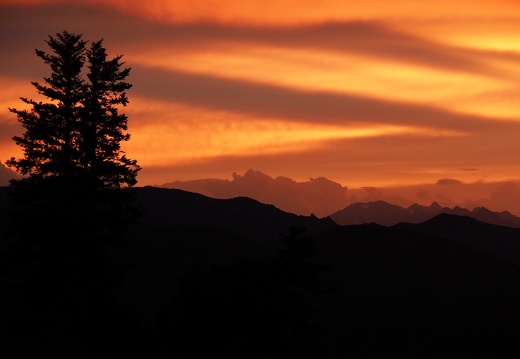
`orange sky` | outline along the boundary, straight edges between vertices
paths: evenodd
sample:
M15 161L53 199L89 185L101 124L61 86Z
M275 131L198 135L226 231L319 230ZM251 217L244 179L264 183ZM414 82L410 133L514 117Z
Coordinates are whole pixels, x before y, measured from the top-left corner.
M202 178L230 178L233 172L242 173L251 168L273 175L301 180L324 176L349 187L433 183L446 177L468 182L520 179L520 2L509 0L394 1L382 0L354 1L327 0L319 1L146 0L0 1L0 161L21 153L10 137L23 131L7 107L23 107L19 97L37 97L31 83L49 75L49 70L34 53L35 48L46 50L45 38L63 30L84 34L84 40L104 39L108 54L121 55L132 70L129 80L134 86L129 92L130 104L123 110L129 117L130 141L124 145L128 157L137 159L143 168L138 177L138 186Z

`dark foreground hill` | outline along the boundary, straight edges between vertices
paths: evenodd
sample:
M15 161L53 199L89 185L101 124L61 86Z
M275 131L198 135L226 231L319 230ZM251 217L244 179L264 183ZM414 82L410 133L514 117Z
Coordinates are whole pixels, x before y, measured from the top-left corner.
M370 355L383 356L411 354L420 357L466 357L500 352L503 348L513 346L520 327L519 289L517 284L520 279L518 267L484 253L436 236L373 225L343 226L315 236L317 262L329 264L329 269L322 274L325 286L337 289L329 295L322 295L320 303L320 319L322 323L323 357L334 358L337 353L355 357Z
M411 355L436 358L448 356L495 355L509 349L516 349L516 338L520 331L520 270L511 260L520 254L518 229L488 224L465 216L443 215L415 226L405 224L388 227L377 225L333 226L327 229L308 231L315 249L306 260L317 269L321 291L307 291L292 282L279 282L281 275L271 264L286 246L272 246L280 237L281 229L301 222L288 222L269 234L273 242L251 241L244 239L253 232L243 229L269 227L269 216L254 215L241 230L236 230L237 218L229 217L220 209L219 220L208 227L169 227L147 223L154 230L144 229L143 235L151 233L149 241L138 240L133 247L133 259L138 265L126 278L125 284L118 293L127 306L141 313L152 328L174 306L176 296L185 298L181 316L178 320L186 334L179 334L173 322L165 325L165 331L196 348L199 356L221 353L238 342L249 343L250 349L268 342L290 342L300 349L319 347L319 356L307 356L324 358ZM255 213L257 201L242 200L217 202L232 207L238 204L239 211L228 209L226 213ZM292 337L276 330L281 326L294 326L295 318L304 318L307 312L312 313L309 320L315 327L304 321L299 324L303 332ZM305 266L294 265L301 278L312 278ZM304 306L295 292L282 290L278 285L293 287L304 299ZM210 202L199 202L200 213L208 213ZM248 349L235 349L243 355L252 357ZM206 342L213 343L213 348L204 353ZM182 192L169 192L178 195L188 195ZM191 285L186 287L186 277Z
M517 339L520 332L520 268L510 260L517 254L516 238L509 229L458 216L441 216L418 226L338 225L327 220L292 215L249 199L217 200L183 191L141 187L136 198L145 211L139 221L126 233L127 245L114 255L117 265L112 269L124 268L113 295L114 305L100 310L86 307L79 296L77 303L61 302L60 290L43 290L33 299L38 304L43 296L63 311L52 312L53 324L34 320L42 316L25 309L9 286L17 277L2 281L0 304L0 333L12 349L37 357L44 353L57 357L238 358L280 358L409 357L432 358L519 355ZM498 240L512 252L510 258L504 258L492 248ZM78 286L89 277L78 277L66 266L61 271ZM61 285L67 290L71 281L63 281ZM76 298L73 290L68 298ZM82 309L76 313L70 307Z
M409 223L400 223L392 227L398 229L412 231L429 235L435 235L466 246L498 257L503 258L520 265L520 228L513 228L486 223L477 220L471 217L445 214L441 214L424 222L415 224Z
M327 217L320 219L314 216L303 216L285 212L272 205L267 205L246 197L238 197L230 199L215 199L199 194L176 189L169 189L153 187L136 188L136 202L144 211L138 223L154 227L188 226L201 228L206 227L218 227L266 246L278 247L280 244L278 240L280 234L295 226L304 226L310 234L337 227L336 223Z
M216 229L156 228L149 240L135 242L132 251L132 260L139 264L128 275L118 295L127 308L145 313L147 325L153 328L163 325L173 345L186 350L175 338L192 346L198 357L210 357L234 348L243 356L252 357L256 347L267 343L292 342L290 347L302 357L300 350L308 349L309 357L329 358L348 357L382 357L407 355L432 358L445 357L470 357L476 355L496 355L512 349L517 350L516 339L520 332L520 269L509 260L490 254L493 241L504 234L503 243L508 242L512 252L516 251L518 238L508 235L510 228L489 225L466 217L445 215L435 219L429 234L406 226L387 227L376 225L339 226L312 234L309 239L314 249L305 259L316 271L321 291L309 291L301 283L312 277L314 272L297 260L290 263L300 281L290 281L272 263L287 246L276 249L264 247ZM485 232L490 235L477 237L481 246L471 246L469 235L459 242L456 235L446 236L446 228L465 228L468 234ZM302 327L302 333L278 332L279 327ZM181 306L183 315L175 314L175 303ZM320 355L312 356L310 349L318 347ZM165 317L176 318L166 324L159 324ZM248 343L247 348L241 348L238 342ZM182 305L173 299L180 295ZM213 343L210 349L203 345ZM183 335L176 330L185 330Z

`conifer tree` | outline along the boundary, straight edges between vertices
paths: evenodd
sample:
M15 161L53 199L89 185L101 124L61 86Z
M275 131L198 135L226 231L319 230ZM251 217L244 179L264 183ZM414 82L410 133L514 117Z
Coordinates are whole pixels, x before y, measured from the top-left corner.
M80 135L77 124L80 120L80 104L85 92L85 82L81 75L82 70L85 60L85 48L86 42L81 40L81 35L74 35L64 32L53 37L49 36L47 43L55 54L48 54L41 50L36 50L36 55L51 67L52 72L50 77L44 77L45 84L31 82L39 94L48 98L51 102L43 102L25 98L20 99L31 106L31 110L19 110L11 108L10 111L17 114L19 121L27 131L21 136L14 136L13 140L24 149L24 158L20 159L11 158L6 163L9 167L13 167L24 175L29 175L34 178L39 177L62 176L69 177L73 175L75 164L78 159L77 139Z
M105 188L119 188L124 184L132 186L136 183L136 175L138 168L135 160L128 159L124 154L121 156L120 142L129 140L130 136L127 132L127 116L118 113L117 105L127 106L128 101L125 90L129 89L132 85L124 81L129 74L130 68L121 69L121 55L107 61L106 49L102 45L102 40L93 43L87 52L87 56L90 70L88 74L90 84L87 88L86 94L82 102L84 111L84 119L81 123L82 127L79 149L82 154L82 159L80 165L83 171L95 180L99 181L98 186Z
M113 254L120 248L114 245L124 240L124 227L138 213L133 204L131 187L136 184L136 177L140 168L136 160L128 159L121 149L121 141L127 141L131 138L127 131L127 117L119 112L119 107L128 104L126 92L131 86L126 80L131 70L123 67L120 55L109 60L101 40L89 43L81 36L64 31L48 38L46 42L52 51L36 50L36 55L50 66L51 73L42 83L32 82L37 91L46 101L21 98L29 109L11 109L25 130L23 134L12 138L23 149L23 157L9 159L6 164L20 172L25 177L11 180L9 248L0 254L0 272L6 273L13 294L21 306L21 312L11 326L21 328L33 328L34 336L23 340L23 344L52 347L54 338L64 338L60 342L81 340L92 343L96 341L93 334L102 330L99 324L113 316L112 294L122 272L115 263Z
M26 131L22 136L16 136L12 139L24 150L24 157L19 159L13 157L6 162L7 166L13 167L26 177L20 180L12 180L10 184L14 187L13 204L25 210L29 207L34 212L25 214L33 217L33 221L42 216L44 223L49 223L49 214L66 220L67 226L84 232L96 230L96 225L104 227L129 217L128 192L121 190L136 185L136 177L140 168L136 160L128 159L121 149L121 141L127 141L131 138L127 131L127 116L118 112L118 106L125 106L128 102L126 92L132 85L125 81L130 72L130 68L122 68L121 55L109 60L102 40L91 43L89 48L81 36L65 31L52 36L46 41L53 53L37 50L35 54L51 67L51 76L44 78L45 83L32 82L38 93L50 100L45 102L21 98L31 109L20 110L11 108ZM30 203L41 203L45 208L30 207ZM16 213L18 218L24 213ZM56 213L61 207L62 213Z

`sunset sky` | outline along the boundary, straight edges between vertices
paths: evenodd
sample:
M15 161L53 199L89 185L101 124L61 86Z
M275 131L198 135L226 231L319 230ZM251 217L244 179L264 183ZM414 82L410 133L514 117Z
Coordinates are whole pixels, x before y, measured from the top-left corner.
M0 0L0 161L21 156L21 151L10 138L24 131L8 108L24 108L19 97L38 98L31 81L39 81L51 71L35 54L34 49L49 51L45 39L63 30L83 34L83 40L103 40L110 57L122 54L125 66L131 68L128 106L122 110L129 118L130 141L124 144L125 152L142 166L137 185L150 185L204 178L230 178L232 173L242 173L250 169L299 180L323 176L349 187L407 185L453 179L465 182L520 180L520 2L516 0L396 0L298 0L176 0L172 1L92 0L63 1L27 0Z

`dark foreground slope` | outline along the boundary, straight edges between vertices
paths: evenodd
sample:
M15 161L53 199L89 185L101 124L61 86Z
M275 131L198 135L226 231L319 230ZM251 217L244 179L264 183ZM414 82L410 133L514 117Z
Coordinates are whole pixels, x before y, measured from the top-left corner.
M294 216L249 199L215 200L183 191L145 188L138 190L138 202L145 211L139 221L127 234L127 246L116 253L117 270L124 268L113 295L113 307L85 308L80 296L75 304L60 302L62 292L75 299L74 291L41 292L54 306L53 312L44 316L54 318L51 332L48 323L33 320L42 316L28 310L18 299L19 293L9 291L10 277L1 288L0 332L12 349L37 357L45 353L53 357L82 358L98 357L203 358L321 358L413 356L422 358L492 356L503 356L507 349L519 352L517 341L520 329L520 269L511 261L486 250L499 238L512 242L514 237L504 237L509 230L502 227L483 227L482 223L457 216L439 217L427 232L406 228L365 225L340 226L312 217ZM479 239L486 246L472 247L466 241L485 231L491 235ZM79 286L85 277L76 277L65 266L62 271ZM293 228L308 225L307 238ZM443 228L460 228L448 236ZM63 281L63 288L67 289L71 282ZM465 241L456 241L465 233ZM40 297L35 295L34 302L39 303Z
M139 220L140 224L154 227L183 226L188 226L200 228L207 227L217 227L236 234L242 237L268 247L279 247L278 236L293 226L305 226L311 234L339 226L328 217L320 219L314 216L303 216L285 212L272 205L267 205L246 197L240 197L229 199L216 199L190 192L174 189L151 187L137 188L136 200L138 205L142 207L143 213Z
M520 270L512 264L487 254L436 236L371 225L341 227L321 234L315 237L317 249L316 258L319 263L328 263L331 268L323 273L323 281L327 286L336 289L329 295L323 295L320 299L320 319L322 323L323 357L333 358L336 353L357 355L362 354L375 354L379 356L386 356L392 353L399 355L405 353L433 357L457 356L462 357L500 352L505 348L516 348L516 339L520 329L520 309L518 304L520 299Z
M424 222L415 224L409 223L400 223L392 227L393 228L438 236L449 240L511 261L520 266L520 228L513 228L482 222L470 217L466 216L443 214L439 215Z
M165 334L169 345L162 352L186 352L185 342L196 348L199 357L220 355L227 350L240 356L255 357L252 352L265 353L255 347L267 342L280 344L295 339L279 332L277 328L294 324L295 318L303 318L297 345L291 344L294 351L319 347L319 355L307 357L331 358L346 357L380 357L410 355L421 357L470 357L476 355L496 355L509 350L517 350L517 338L520 332L520 269L509 261L435 234L373 225L355 225L337 227L314 234L309 238L315 250L305 260L318 270L321 291L310 291L286 279L279 281L281 275L272 264L281 249L251 247L252 243L222 232L166 232L158 231L144 243L140 242L132 254L138 266L129 273L119 294L125 299L127 308L147 313L147 325ZM483 224L477 221L466 222L461 216L448 217L450 224L458 223L472 233ZM296 260L292 268L304 278L309 274ZM183 314L180 318L161 325L161 318L178 318L179 309ZM181 304L173 299L179 295L188 301ZM203 344L212 342L213 348L209 349ZM236 341L250 345L241 347ZM142 300L127 300L140 296ZM280 357L293 357L286 353ZM501 228L495 227L499 236Z

